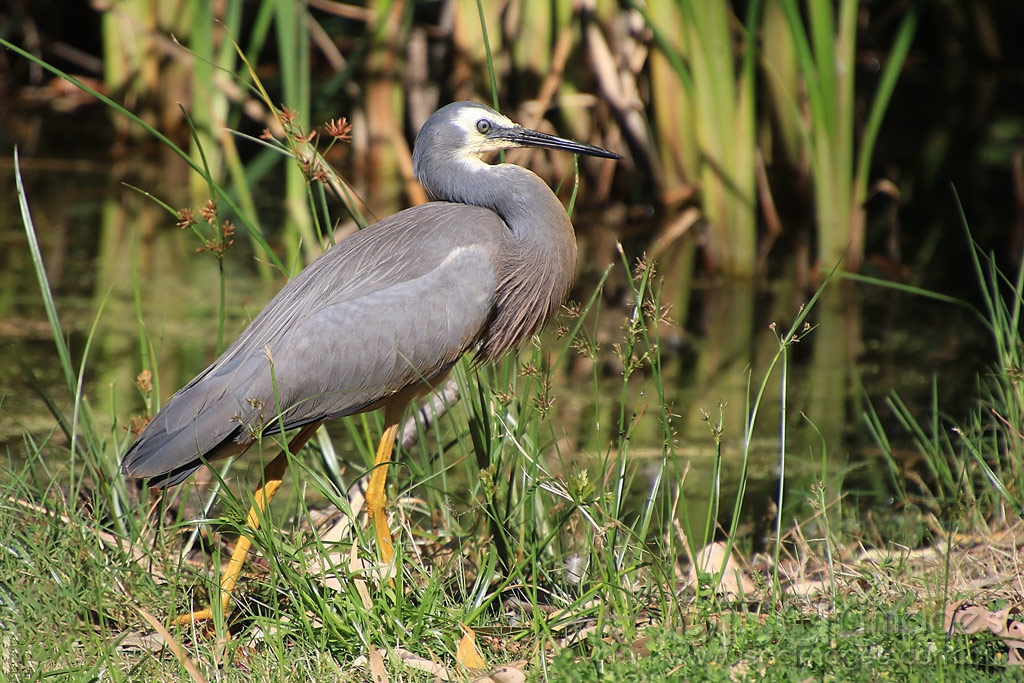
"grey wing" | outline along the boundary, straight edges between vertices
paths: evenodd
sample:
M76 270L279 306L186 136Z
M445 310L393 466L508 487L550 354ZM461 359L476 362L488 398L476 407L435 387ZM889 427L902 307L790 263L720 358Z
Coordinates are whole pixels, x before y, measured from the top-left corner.
M362 411L406 387L429 381L447 369L479 340L491 315L494 301L496 255L507 228L493 212L463 205L436 203L404 211L339 243L287 284L222 356L173 397L154 418L121 462L124 475L150 478L151 485L172 485L185 479L206 460L241 453L260 434L278 431L278 406L286 429Z

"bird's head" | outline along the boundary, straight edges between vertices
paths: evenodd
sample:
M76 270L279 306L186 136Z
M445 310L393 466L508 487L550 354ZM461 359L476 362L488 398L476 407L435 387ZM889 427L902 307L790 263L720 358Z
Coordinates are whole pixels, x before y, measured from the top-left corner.
M482 159L483 155L490 152L523 147L538 147L618 160L619 155L599 147L569 140L522 127L498 112L484 105L473 102L463 101L444 106L429 117L416 138L413 154L414 174L433 196L450 199L449 193L440 189L446 184L444 180L462 171L478 170L486 166Z

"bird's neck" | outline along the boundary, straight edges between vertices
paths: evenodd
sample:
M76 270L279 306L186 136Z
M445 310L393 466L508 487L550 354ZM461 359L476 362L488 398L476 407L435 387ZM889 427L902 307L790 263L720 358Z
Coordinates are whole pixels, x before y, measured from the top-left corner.
M419 172L418 177L432 199L479 206L490 209L500 216L518 240L546 251L571 250L575 259L575 239L572 227L564 208L546 183L532 172L520 166L512 164L489 165L481 161L468 165L463 161L447 161L443 166Z
M513 164L501 164L488 167L487 173L492 175L492 182L501 189L487 205L502 218L516 237L526 241L538 240L543 243L557 242L566 238L575 244L572 226L563 206L546 183L531 171Z
M497 357L510 350L515 343L536 331L557 313L569 293L575 272L576 244L573 227L560 201L540 178L522 167L504 164L490 167L486 172L495 174L490 180L502 190L494 192L487 207L494 211L508 227L510 234L506 249L501 252L501 261L497 264L496 319L491 328L500 332L484 340L480 355L485 358Z

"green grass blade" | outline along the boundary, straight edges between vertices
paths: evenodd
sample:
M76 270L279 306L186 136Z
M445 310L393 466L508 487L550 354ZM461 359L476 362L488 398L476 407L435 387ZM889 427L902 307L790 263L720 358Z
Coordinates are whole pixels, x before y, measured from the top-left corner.
M918 20L918 6L916 1L904 16L890 52L880 82L873 99L870 112L862 134L856 169L856 197L866 197L871 161L880 128L916 32Z
M60 361L60 366L69 390L74 392L76 383L74 370L69 351L60 323L38 242L22 177L18 149L14 149L14 165L16 185L23 226L28 240L32 261L43 300L45 310Z

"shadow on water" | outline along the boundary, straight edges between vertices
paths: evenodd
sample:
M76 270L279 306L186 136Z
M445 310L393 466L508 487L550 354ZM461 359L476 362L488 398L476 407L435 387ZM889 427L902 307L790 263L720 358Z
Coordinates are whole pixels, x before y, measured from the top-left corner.
M196 237L178 229L166 211L121 182L150 190L172 205L186 205L187 168L160 148L115 162L62 158L60 148L22 150L24 178L49 277L75 363L79 361L97 312L101 307L84 389L95 413L106 416L113 440L127 439L126 424L144 408L135 380L142 365L141 338L151 344L162 384L156 394L165 399L216 357L219 275L217 258L196 252ZM842 493L885 501L888 475L863 425L864 402L870 401L886 420L885 397L892 391L927 415L933 375L941 375L939 405L955 416L965 411L979 364L980 331L967 314L944 305L880 289L837 284L828 288L809 316L813 331L791 349L786 377L787 402L784 421L780 397L782 374L778 368L768 379L750 449L744 522L755 533L769 518L778 495L780 426L786 424L786 513L806 505L811 487L824 472L830 500ZM722 510L730 510L740 477L748 397L761 384L779 347L770 325L785 331L811 296L783 278L771 284L701 284L690 271L692 245L682 245L659 259L662 303L670 306L670 319L659 328L665 388L674 439L668 454L674 460L689 518L702 519L709 504L716 445L706 415L717 422L722 404ZM44 404L12 358L18 356L35 371L42 388L70 413L72 400L60 372L20 221L9 156L2 172L0 258L0 443L16 464L25 451L25 432L56 456L66 446ZM571 458L599 461L611 456L619 441L611 429L621 414L642 416L630 440L632 493L640 506L665 453L658 400L649 377L634 376L624 392L614 358L599 355L601 387L595 392L592 371L579 359L557 378L557 420L565 436L561 446ZM226 260L228 344L282 283L263 285L241 240ZM614 278L606 289L598 340L607 350L620 334L627 302ZM581 254L603 254L616 237L611 226L581 229ZM600 263L586 265L573 297L585 301L594 286L586 273L604 268ZM347 449L341 430L337 430L340 453Z

